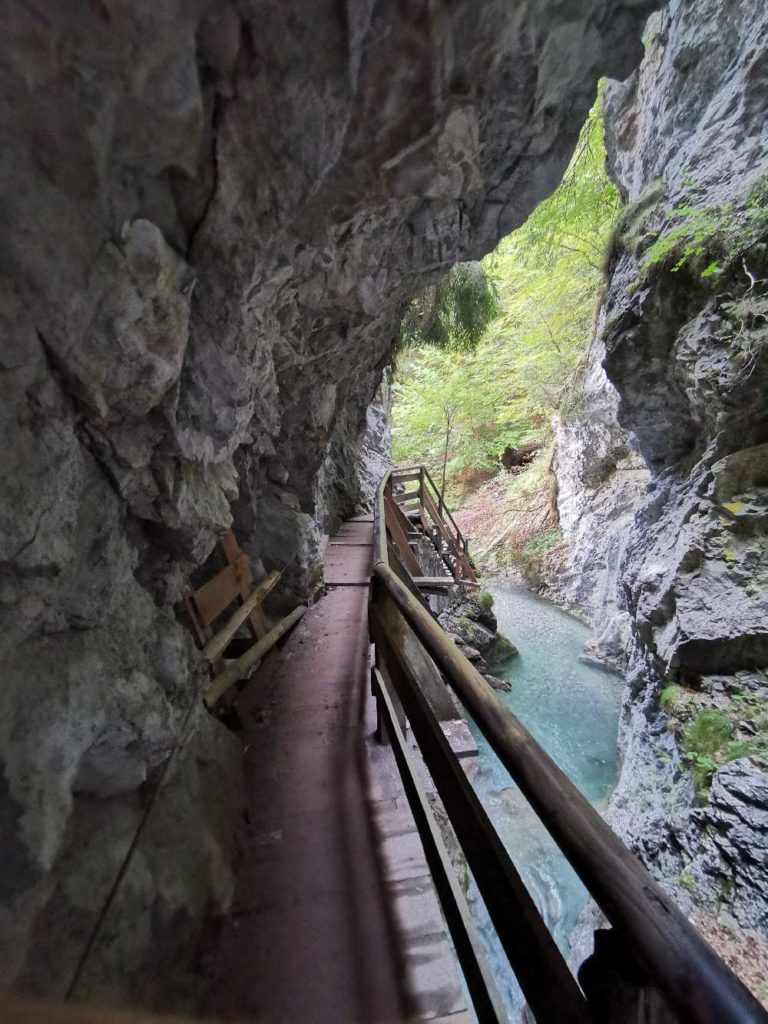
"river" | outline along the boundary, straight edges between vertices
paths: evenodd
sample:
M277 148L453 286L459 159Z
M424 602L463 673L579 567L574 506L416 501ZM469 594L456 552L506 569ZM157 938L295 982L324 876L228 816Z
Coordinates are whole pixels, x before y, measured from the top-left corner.
M521 653L495 672L512 683L512 692L498 694L595 807L603 809L616 782L618 767L617 732L622 679L578 660L589 631L582 623L521 587L505 581L493 580L486 587L493 596L499 631L515 643ZM569 953L569 937L587 899L588 894L477 729L470 723L479 748L478 768L472 782L563 953ZM489 924L477 890L471 882L468 896L499 983L500 993L512 1021L520 1021L523 998Z

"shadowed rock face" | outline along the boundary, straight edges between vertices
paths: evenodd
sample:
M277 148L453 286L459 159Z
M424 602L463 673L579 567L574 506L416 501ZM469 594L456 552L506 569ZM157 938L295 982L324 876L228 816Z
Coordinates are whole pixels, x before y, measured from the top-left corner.
M747 741L764 727L738 714L739 700L765 701L768 654L768 355L765 328L768 311L768 164L766 46L768 14L764 4L674 0L650 21L646 59L632 79L606 88L607 142L612 173L629 203L609 263L604 319L591 356L601 360L611 387L584 391L585 406L576 425L561 430L566 486L578 478L587 494L574 489L587 520L569 527L574 534L594 537L579 559L593 567L585 578L588 610L608 592L609 623L627 622L628 685L622 719L624 768L608 817L685 907L728 911L744 927L758 927L768 936L768 917L763 872L753 866L765 860L766 771L764 759L743 757L716 772L707 805L695 795L679 738L698 710L710 708L732 715L734 740ZM679 720L659 707L660 690L671 683L685 685L691 718ZM628 491L629 503L619 500L629 447L648 466ZM654 261L649 250L660 234L679 231L682 245L667 258ZM599 421L605 436L591 450L583 441L595 437ZM607 403L613 411L601 421Z
M602 74L624 77L640 57L639 28L652 5L648 0L508 3L275 2L31 3L10 7L3 20L1 188L0 547L3 678L0 729L4 900L0 918L3 982L62 995L152 787L179 731L195 687L192 642L172 612L193 567L207 559L217 532L233 523L256 567L282 565L295 555L283 601L317 587L319 539L359 498L354 465L367 410L389 355L403 303L455 261L482 256L557 184ZM192 715L193 745L186 748L76 993L80 996L177 1003L167 963L159 988L147 981L147 952L155 942L181 955L203 913L227 903L225 806L232 801L230 741L208 720Z

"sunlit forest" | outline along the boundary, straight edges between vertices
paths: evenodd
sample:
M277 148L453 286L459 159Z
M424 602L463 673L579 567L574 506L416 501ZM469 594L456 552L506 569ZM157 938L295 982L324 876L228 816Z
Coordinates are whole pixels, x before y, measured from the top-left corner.
M559 188L533 212L525 224L505 239L482 263L456 267L440 286L418 300L406 313L394 380L393 455L398 464L426 462L436 479L445 480L447 494L454 505L463 505L481 542L491 542L494 529L503 529L505 511L514 512L522 544L546 545L557 540L556 526L546 500L555 415L567 418L572 408L571 386L585 362L602 282L604 252L621 206L618 191L606 176L603 126L598 96ZM527 464L526 472L507 472L511 463Z

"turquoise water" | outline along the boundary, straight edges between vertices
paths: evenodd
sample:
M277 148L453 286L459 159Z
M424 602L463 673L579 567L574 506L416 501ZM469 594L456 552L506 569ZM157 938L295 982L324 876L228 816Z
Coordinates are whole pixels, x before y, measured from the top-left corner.
M618 761L617 740L619 703L623 682L620 677L578 661L589 630L579 621L515 584L495 581L486 586L494 598L499 630L516 644L520 654L494 673L511 682L512 692L498 694L596 808L604 807L617 779ZM478 770L472 781L510 854L563 953L569 953L569 937L587 899L588 894L478 730L471 725L480 751ZM477 890L471 884L469 896L511 1020L520 1021L523 998L489 924Z

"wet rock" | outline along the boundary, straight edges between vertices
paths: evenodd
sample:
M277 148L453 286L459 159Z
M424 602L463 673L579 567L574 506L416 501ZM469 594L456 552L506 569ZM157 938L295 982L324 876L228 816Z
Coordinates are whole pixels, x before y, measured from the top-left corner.
M487 673L482 673L485 679L493 689L505 692L512 692L512 686L508 681Z
M556 462L558 515L567 550L565 565L549 582L548 596L584 617L593 630L584 653L592 660L619 671L623 670L631 621L624 606L620 569L630 528L638 503L647 489L650 473L633 446L631 437L617 422L619 395L606 376L602 363L605 353L603 337L606 313L602 312L589 354L587 366L559 417L556 428L557 444Z
M379 482L385 473L392 467L391 454L391 425L390 418L392 401L391 384L391 374L388 369L382 376L381 382L373 400L367 409L365 426L357 459L357 477L359 484L358 508L362 511L369 512L373 510L375 497Z
M389 361L403 306L458 260L481 258L559 182L602 74L627 75L641 57L640 32L651 1L588 0L580 6L488 0L481 16L468 0L444 10L421 5L192 2L53 5L35 0L9 11L0 43L0 204L3 208L0 385L0 542L2 645L2 817L13 857L0 917L2 983L33 977L35 989L57 999L140 815L144 789L177 739L186 708L199 688L190 633L173 608L231 524L255 567L288 568L274 600L291 606L322 587L321 540L362 501L359 457L369 407ZM165 970L151 956L159 944L183 961L172 923L189 942L204 913L226 899L227 828L207 825L200 762L233 749L221 728L195 716L200 756L183 760L167 817L179 823L149 837L109 940L108 956L86 987L103 1001L163 1003ZM164 975L152 993L138 985L142 964ZM79 855L94 835L103 857ZM77 918L67 942L47 940Z
M768 765L745 757L724 766L714 776L707 807L701 816L706 834L705 843L716 848L730 869L729 875L738 891L738 902L745 907L751 907L751 912L741 912L742 923L748 926L766 926L768 919L764 901L768 885Z
M497 631L497 622L491 608L484 604L477 594L460 594L455 597L450 605L438 614L438 620L447 633L463 648L471 651L474 659L481 658L486 665L491 668L505 663L518 653L517 648L505 637Z
M464 644L460 644L459 647L462 652L469 661L475 663L480 662L484 662L484 659L480 651L475 648L468 646Z

